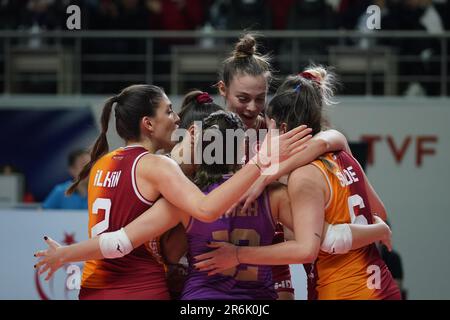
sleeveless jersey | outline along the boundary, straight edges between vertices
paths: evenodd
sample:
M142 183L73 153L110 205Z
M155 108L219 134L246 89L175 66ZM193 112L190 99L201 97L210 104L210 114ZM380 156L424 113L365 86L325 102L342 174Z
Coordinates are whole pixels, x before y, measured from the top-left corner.
M241 246L262 246L271 244L274 236L275 226L271 213L268 193L264 191L262 195L256 200L246 215L240 213L241 207L236 208L230 215L221 217L212 223L205 223L191 217L190 221L186 229L189 247L188 253L189 271L183 292L182 299L186 300L197 299L241 300L258 299L276 299L277 295L274 289L271 266L262 266L243 264L225 271L224 273L208 276L206 272L201 272L193 268L193 257L213 250L206 245L210 241L225 241ZM213 184L206 188L205 193L210 193L229 177L224 177L223 181Z
M97 161L91 170L88 189L89 233L90 238L105 232L115 231L125 226L151 207L153 203L139 193L136 183L136 166L140 158L149 152L141 146L130 146L124 148L120 148L107 154ZM121 258L115 259L92 260L85 263L82 279L82 288L98 289L123 290L124 297L133 298L132 292L141 292L138 296L142 298L142 291L146 292L145 296L150 299L168 299L168 293L165 278L165 271L160 256L158 239L154 239L147 244L134 249L131 253Z
M308 299L400 299L400 292L392 276L377 249L375 243L365 247L342 254L330 254L320 251L316 261L312 264L305 265L305 269L308 276ZM327 154L312 163L321 171L330 188L330 199L326 206L325 213L325 221L330 224L354 223L359 224L373 224L372 213L368 199L364 175L357 161L344 151L332 154Z

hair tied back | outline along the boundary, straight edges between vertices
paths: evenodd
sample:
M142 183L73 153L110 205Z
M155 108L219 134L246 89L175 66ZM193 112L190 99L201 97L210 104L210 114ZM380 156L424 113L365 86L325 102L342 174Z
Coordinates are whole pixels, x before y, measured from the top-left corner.
M196 97L196 101L200 104L210 103L214 101L213 100L211 96L206 92L203 92Z
M299 76L304 78L315 82L320 85L321 83L321 79L317 76L307 71L305 71L298 74Z

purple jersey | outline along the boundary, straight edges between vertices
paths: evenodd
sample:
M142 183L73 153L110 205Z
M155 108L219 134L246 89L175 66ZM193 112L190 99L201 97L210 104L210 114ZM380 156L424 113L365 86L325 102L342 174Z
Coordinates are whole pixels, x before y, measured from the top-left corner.
M206 245L210 241L226 241L241 246L263 246L272 244L275 231L275 224L271 214L268 191L264 191L245 215L240 213L241 207L237 207L230 215L224 215L212 223L205 223L191 217L190 221L186 229L189 247L188 255L189 267L189 272L182 295L182 300L193 300L212 299L227 300L276 299L277 295L274 289L274 284L272 278L272 266L263 266L243 264L219 274L208 276L206 272L197 271L193 266L193 257L213 250ZM205 193L209 193L231 176L225 176L222 182L213 184L206 188Z

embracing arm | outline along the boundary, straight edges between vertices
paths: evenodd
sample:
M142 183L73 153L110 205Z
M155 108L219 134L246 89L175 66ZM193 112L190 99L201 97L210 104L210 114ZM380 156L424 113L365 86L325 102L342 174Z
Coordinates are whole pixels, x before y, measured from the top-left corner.
M327 225L326 228L325 238L320 249L328 253L346 253L350 250L354 250L368 245L374 242L380 241L387 246L388 249L391 250L391 238L392 234L389 226L384 221L387 217L385 208L383 203L373 188L368 179L360 164L356 161L364 177L365 188L369 203L373 216L374 223L369 225L355 224L351 224Z
M203 194L182 172L178 165L172 160L165 157L151 155L147 155L142 158L138 165L138 169L148 181L152 185L170 202L188 214L204 222L211 222L215 220L234 204L261 174L259 167L261 168L261 164L255 165L255 161L251 161L224 183L207 195ZM303 143L309 139L308 133L311 131L304 126L300 126L274 139L279 139L280 153L287 156L294 154ZM277 142L273 140L274 145Z
M201 270L210 271L209 274L214 274L235 266L241 263L263 265L278 265L302 263L308 263L315 260L319 251L324 217L324 211L327 187L323 178L317 168L310 165L298 169L292 173L289 183L288 191L291 202L293 216L292 223L296 239L273 245L257 247L236 247L228 243L212 243L210 247L219 249L194 257L198 260L203 260L194 265ZM289 226L291 220L282 213L279 220ZM288 215L289 208L285 207L286 214Z
M298 169L291 174L288 186L288 193L291 200L293 230L295 235L295 240L291 240L275 245L260 247L240 247L238 252L239 254L238 258L241 263L268 265L293 264L308 263L314 261L319 251L324 218L325 196L326 198L325 182L318 169L310 165ZM289 223L287 219L283 219L280 215L282 223Z
M369 225L357 224L344 224L328 225L325 221L324 232L324 238L321 246L321 250L330 254L344 254L350 251L364 247L375 242L380 241L387 246L390 251L391 249L391 232L389 227L382 219L377 216L373 216L374 223Z
M150 208L144 213L127 225L124 229L119 232L125 232L125 240L130 243L131 248L135 248L152 239L163 234L164 232L177 225L180 221L179 210L164 199L160 199ZM50 271L46 279L48 280L54 272L66 263L72 262L103 259L104 256L100 247L100 237L96 237L68 246L61 246L55 241L49 238L46 239L49 249L38 251L34 256L42 258L34 267L39 269L39 275L50 269ZM118 232L118 231L101 234L107 236Z
M273 175L264 175L258 178L257 180L247 192L240 198L239 203L243 203L242 211L245 212L255 200L262 193L266 186L267 186L300 167L310 163L325 153L335 151L343 150L350 154L351 154L350 148L344 135L336 130L332 129L330 130L322 131L315 135L311 140L307 142L302 150L288 159L279 164ZM235 208L233 206L230 210Z
M391 250L391 231L388 225L378 216L373 215L374 223L369 225L357 224L343 224L329 225L325 220L323 228L321 250L333 254L338 254L345 253L351 250L359 249L375 242L380 241L387 246L388 249ZM286 187L277 185L272 185L268 187L271 192L270 200L272 211L277 213L277 219L282 223L285 228L285 240L294 240L296 236L292 233L293 227L291 207ZM345 247L345 240L349 244L344 252L340 252L335 248L341 248ZM343 236L339 237L339 232L344 232Z
M185 227L180 223L175 227L163 234L160 241L161 245L161 250L166 263L170 264L174 264L178 263L182 256L187 252L188 248L188 242Z
M315 160L324 153L343 150L351 154L351 152L347 141L344 135L338 131L333 129L331 130L321 131L305 144L306 148L300 152L280 164L278 172L274 175L268 176L264 176L260 179L264 178L267 185L272 182L300 167L308 164Z
M359 249L375 242L380 241L387 246L390 252L392 248L391 243L391 237L392 233L388 225L379 217L374 215L373 217L374 221L374 224L366 225L350 224L350 227L353 241L351 250Z

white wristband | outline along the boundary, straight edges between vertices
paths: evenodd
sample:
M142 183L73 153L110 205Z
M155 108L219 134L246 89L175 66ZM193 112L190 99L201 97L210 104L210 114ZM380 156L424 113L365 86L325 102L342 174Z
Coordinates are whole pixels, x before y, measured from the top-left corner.
M338 224L336 225L329 225L325 235L325 238L321 246L321 250L331 254L344 254L350 251L352 247L352 234L350 226L347 224Z
M101 234L99 238L100 249L104 257L110 259L119 258L124 256L131 252L133 248L132 244L123 228L113 232L109 232Z

